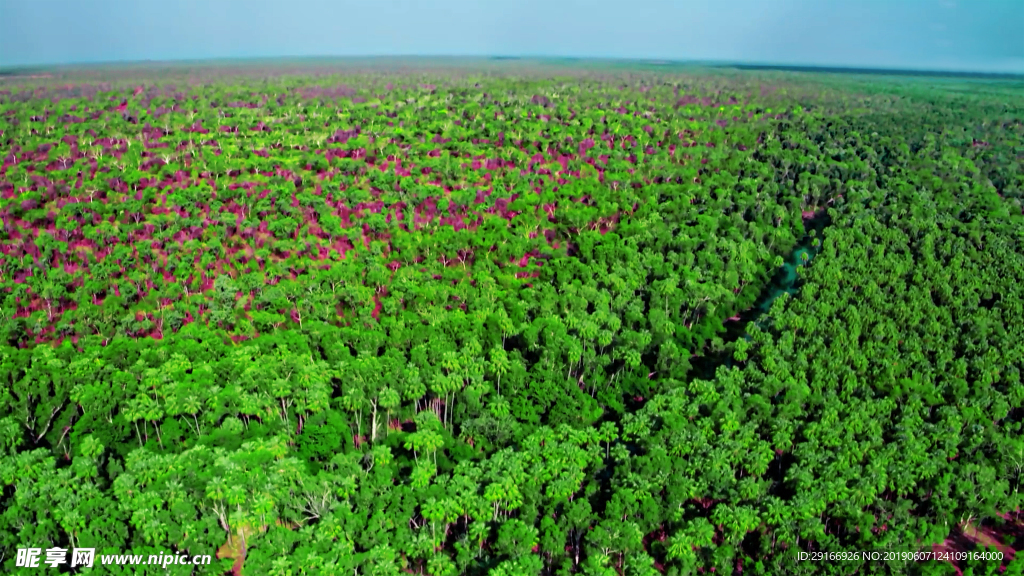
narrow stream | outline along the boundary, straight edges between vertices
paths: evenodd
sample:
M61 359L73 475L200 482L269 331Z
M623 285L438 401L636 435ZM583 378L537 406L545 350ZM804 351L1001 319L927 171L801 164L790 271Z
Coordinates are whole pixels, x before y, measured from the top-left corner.
M794 297L798 294L801 283L798 271L800 267L807 265L820 251L824 231L832 221L826 212L804 220L806 233L791 251L770 281L763 289L752 307L740 313L738 321L727 322L725 332L719 335L727 345L741 338L750 338L746 328L753 322L764 328L763 321L775 300L785 292ZM712 379L719 365L732 366L733 362L731 354L722 353L718 354L711 353L697 358L693 365L692 378Z

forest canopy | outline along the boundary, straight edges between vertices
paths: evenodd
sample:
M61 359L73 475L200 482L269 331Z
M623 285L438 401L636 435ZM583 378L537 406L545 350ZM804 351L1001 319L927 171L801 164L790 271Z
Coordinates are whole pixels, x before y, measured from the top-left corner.
M485 70L187 73L117 76L108 71L0 84L0 557L6 573L18 573L16 549L93 547L100 554L214 553L211 566L170 566L169 574L479 574L520 575L847 574L854 564L796 561L800 552L927 551L933 559L861 562L862 574L1020 573L1022 440L1024 345L1024 87L1011 81L846 78L766 72L537 69L499 63ZM130 573L125 567L96 566L97 573Z

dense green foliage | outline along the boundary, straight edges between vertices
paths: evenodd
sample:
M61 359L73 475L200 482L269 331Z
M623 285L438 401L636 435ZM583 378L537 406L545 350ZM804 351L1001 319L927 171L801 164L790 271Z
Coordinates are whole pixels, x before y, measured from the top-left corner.
M473 74L463 70L442 74L351 74L344 77L238 77L189 85L187 78L135 85L49 86L0 92L0 138L6 151L0 178L0 551L11 574L17 547L91 546L114 553L187 550L222 558L194 573L295 574L539 574L850 573L851 564L796 561L799 551L979 549L1020 527L1024 346L1024 90L1003 83L972 97L939 85L836 81L771 74ZM867 563L861 573L952 574L970 562Z

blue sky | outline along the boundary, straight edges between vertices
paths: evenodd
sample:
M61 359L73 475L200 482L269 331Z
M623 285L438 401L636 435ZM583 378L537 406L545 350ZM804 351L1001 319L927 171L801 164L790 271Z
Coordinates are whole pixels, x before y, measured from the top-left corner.
M177 0L0 0L0 67L85 62L331 55L533 55L700 60L1024 73L1024 0L506 0Z

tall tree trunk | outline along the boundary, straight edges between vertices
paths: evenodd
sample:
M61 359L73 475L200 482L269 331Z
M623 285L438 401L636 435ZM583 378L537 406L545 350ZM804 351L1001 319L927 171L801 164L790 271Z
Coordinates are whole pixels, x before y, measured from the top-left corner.
M373 407L372 418L371 442L375 442L377 433L377 400L375 399L371 401L372 409Z
M158 441L162 449L164 447L162 443L162 440L159 429L159 424L156 422L154 422L154 426L156 433L158 437Z

